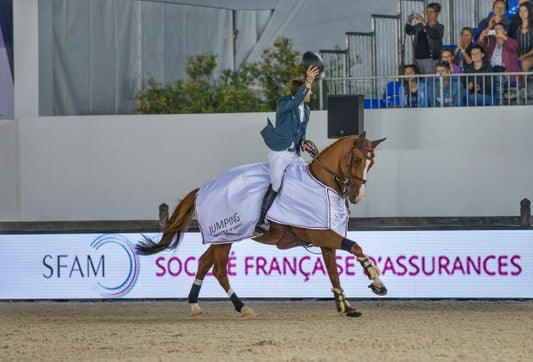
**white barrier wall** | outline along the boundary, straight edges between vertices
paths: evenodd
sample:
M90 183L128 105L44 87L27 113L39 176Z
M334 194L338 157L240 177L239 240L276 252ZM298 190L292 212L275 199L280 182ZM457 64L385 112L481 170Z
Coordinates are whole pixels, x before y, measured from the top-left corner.
M0 220L10 220L18 218L18 187L19 181L18 176L17 161L18 141L17 122L10 120L0 120Z
M1 209L0 220L90 220L153 219L157 217L157 207L162 201L172 206L190 190L234 166L266 160L266 150L259 133L269 113L242 113L236 114L56 117L26 118L19 119L20 162L15 165L20 169L20 181L0 184ZM369 174L365 201L353 209L352 217L463 216L510 216L519 214L519 201L525 197L533 199L530 139L533 134L533 107L487 107L479 108L388 110L365 111L366 129L370 138L389 137L377 150L376 164ZM313 111L307 135L322 148L334 140L327 140L327 112ZM12 163L16 153L12 146L1 144L1 149L10 149L9 156L0 155L0 160ZM7 140L6 131L16 139L16 127L2 127L0 137ZM17 169L2 165L0 171ZM9 195L17 195L15 206Z

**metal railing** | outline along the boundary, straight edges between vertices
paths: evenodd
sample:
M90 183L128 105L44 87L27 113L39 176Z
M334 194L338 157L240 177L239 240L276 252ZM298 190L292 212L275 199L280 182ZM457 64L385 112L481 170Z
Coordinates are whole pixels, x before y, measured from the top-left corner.
M356 94L365 96L365 109L384 108L452 107L518 105L533 105L533 72L516 72L512 73L467 73L440 75L388 76L333 78L321 79L319 85L320 109L324 109L328 95ZM412 86L417 89L410 92Z

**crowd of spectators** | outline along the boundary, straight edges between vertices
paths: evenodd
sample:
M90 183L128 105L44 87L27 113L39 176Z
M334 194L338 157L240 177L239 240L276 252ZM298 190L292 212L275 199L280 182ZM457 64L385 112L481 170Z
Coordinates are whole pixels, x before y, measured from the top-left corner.
M427 4L425 17L420 14L411 14L406 18L405 33L413 36L413 64L404 66L403 78L399 90L399 97L395 103L396 107L456 106L465 105L490 105L496 103L496 93L503 94L506 99L513 99L519 97L527 98L526 90L527 76L506 76L505 73L528 72L533 68L533 0L519 0L517 14L507 14L507 2L503 0L494 0L490 15L480 21L477 29L466 27L462 29L456 45L443 46L444 27L438 20L441 4L435 3ZM438 77L416 77L419 75L438 74ZM463 74L458 77L453 74ZM413 25L415 18L418 22Z

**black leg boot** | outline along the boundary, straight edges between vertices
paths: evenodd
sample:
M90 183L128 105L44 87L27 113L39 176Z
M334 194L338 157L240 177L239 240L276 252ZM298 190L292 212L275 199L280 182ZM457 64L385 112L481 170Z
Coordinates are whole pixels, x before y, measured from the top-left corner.
M272 189L272 185L270 185L263 199L261 207L260 217L258 223L255 228L254 237L258 237L268 232L270 225L265 219L267 213L278 193Z

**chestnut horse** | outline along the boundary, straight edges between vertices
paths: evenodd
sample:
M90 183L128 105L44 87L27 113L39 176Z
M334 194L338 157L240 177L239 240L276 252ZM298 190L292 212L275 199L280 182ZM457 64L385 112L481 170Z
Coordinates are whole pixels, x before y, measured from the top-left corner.
M379 268L371 263L359 245L332 230L316 230L278 224L271 221L270 230L265 234L252 240L284 249L310 244L321 248L323 258L332 287L337 310L340 314L355 317L362 314L346 300L339 279L335 257L337 249L342 249L354 255L361 264L368 277L373 282L368 286L376 295L385 295L387 290L379 277L380 273ZM367 172L374 164L374 148L385 139L374 141L367 140L365 133L358 135L341 138L318 154L308 166L311 174L318 180L335 191L346 200L355 204L361 201L364 195ZM208 271L213 267L213 274L234 304L235 309L245 317L255 317L255 312L249 307L244 305L231 288L227 273L227 263L232 243L225 244L211 244L200 258L197 273L189 295L192 316L199 316L203 314L198 304L198 298L202 282ZM194 189L178 205L169 219L160 220L163 231L162 239L157 243L147 238L136 247L138 254L152 254L168 249L175 249L191 223L195 210L195 199L199 189Z

